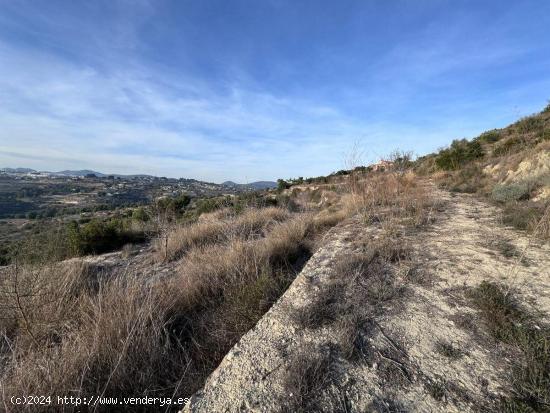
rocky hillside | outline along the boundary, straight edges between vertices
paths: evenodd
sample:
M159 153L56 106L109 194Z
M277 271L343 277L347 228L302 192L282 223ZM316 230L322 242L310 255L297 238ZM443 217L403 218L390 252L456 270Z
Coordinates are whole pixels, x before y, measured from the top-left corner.
M186 408L185 412L307 412L504 411L543 411L550 397L548 348L550 333L547 325L550 308L550 247L500 224L498 210L468 195L453 195L433 189L432 199L425 222L412 226L401 217L374 219L366 226L364 216L355 216L330 231L323 244L283 296L260 321L233 348Z
M410 411L489 412L547 412L550 405L550 264L548 188L550 184L550 107L541 113L521 120L506 128L488 132L471 141L455 141L449 148L416 161L417 178L400 171L351 175L337 183L298 185L285 191L299 205L331 206L341 187L347 187L355 198L357 213L328 232L322 245L281 298L231 350L183 412L406 412Z

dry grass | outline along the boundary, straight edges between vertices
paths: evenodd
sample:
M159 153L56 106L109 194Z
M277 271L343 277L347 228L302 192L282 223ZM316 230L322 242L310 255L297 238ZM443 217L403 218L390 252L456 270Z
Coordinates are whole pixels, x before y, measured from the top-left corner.
M371 174L362 180L358 180L354 185L350 196L347 200L347 209L361 212L368 223L378 222L390 219L398 219L401 224L413 227L420 227L430 222L434 202L429 191L426 186L422 184L414 173L410 172L400 173L391 172Z
M250 208L237 215L219 211L190 225L169 228L155 243L157 261L176 261L177 275L171 278L145 280L132 273L109 277L97 269L78 262L12 269L12 274L1 279L0 294L2 343L0 349L2 392L7 395L41 394L83 396L92 395L142 395L172 397L186 397L198 390L229 349L249 330L281 295L315 249L316 239L349 215L359 211L372 217L379 217L385 236L370 245L371 254L345 258L338 267L336 278L345 284L353 280L357 293L336 288L322 304L326 318L318 305L313 311L315 320L305 322L310 327L328 322L340 322L339 316L345 315L349 355L365 356L364 335L356 334L368 321L360 310L358 319L348 308L366 308L374 314L388 302L400 296L402 290L397 283L393 267L407 258L408 251L395 242L402 226L417 227L426 223L430 202L429 194L412 175L387 173L377 175L370 181L358 181L358 190L350 194L339 193L331 207L317 213L294 213L278 208ZM306 371L292 386L300 393L297 409L307 408L309 395L315 393ZM314 364L312 378L324 372L323 364ZM340 293L351 300L342 305Z
M251 208L236 216L217 214L209 219L204 219L192 224L177 226L169 230L167 234L163 234L156 240L155 245L159 261L169 261L180 258L190 249L211 244L217 244L237 238L244 239L259 236L275 223L287 220L291 214L280 208L272 207L268 208ZM215 219L222 217L226 219Z
M550 204L547 205L541 218L536 222L530 222L530 228L531 226L533 235L542 239L550 239Z
M199 389L205 379L239 338L254 325L286 288L312 253L315 238L342 219L343 215L329 214L317 217L312 214L294 214L275 208L254 209L237 216L224 216L222 221L209 220L171 231L170 258L182 257L175 277L148 282L131 273L109 277L96 269L76 261L40 267L11 268L9 276L3 277L0 293L2 343L0 349L2 393L9 396L29 394L86 396L95 395L141 395L171 397L186 397Z
M56 265L37 272L27 269L18 269L19 274L12 276L3 291L2 305L7 307L10 325L2 324L3 342L8 344L2 350L6 359L2 379L2 391L7 395L70 395L74 396L135 394L136 389L148 395L160 394L168 383L178 381L187 364L186 353L179 343L169 340L169 332L166 327L173 301L163 293L163 288L147 288L142 281L130 275L117 277L111 280L103 279L90 267L76 262L68 266ZM38 406L28 406L28 410L39 411Z
M513 359L510 380L511 394L502 399L502 411L511 412L521 411L546 412L550 403L550 328L543 319L544 315L529 312L519 301L515 291L498 284L484 281L477 287L469 292L472 302L478 310L487 330L494 339L507 344L516 350L517 354Z
M296 352L289 364L289 368L286 372L284 385L288 398L283 402L281 411L287 413L310 413L324 411L319 401L322 394L330 384L332 379L331 364L330 354L322 351L314 351L304 348Z

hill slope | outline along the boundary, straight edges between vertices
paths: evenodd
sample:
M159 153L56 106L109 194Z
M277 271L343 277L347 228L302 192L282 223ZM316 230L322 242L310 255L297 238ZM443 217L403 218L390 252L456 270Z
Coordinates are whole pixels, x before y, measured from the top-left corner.
M276 412L283 411L321 411L325 412L402 411L499 411L503 399L510 403L515 391L510 379L511 372L516 368L513 358L517 348L495 339L480 307L472 297L481 285L495 286L505 281L516 291L518 300L532 311L550 312L550 248L498 224L498 210L466 195L453 196L437 190L434 194L440 201L430 217L432 224L422 230L399 234L399 244L408 250L392 262L393 272L384 274L372 269L373 261L366 267L349 266L349 257L373 257L377 244L372 239L389 237L383 223L365 226L360 216L334 227L323 246L312 258L285 294L260 321L228 354L201 391L194 396L184 412L240 411ZM360 298L354 297L359 289Z

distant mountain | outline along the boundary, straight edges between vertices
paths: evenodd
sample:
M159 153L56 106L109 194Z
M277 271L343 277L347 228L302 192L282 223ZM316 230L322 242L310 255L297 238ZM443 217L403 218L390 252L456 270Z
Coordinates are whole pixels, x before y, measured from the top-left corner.
M151 175L139 174L128 175L114 174L106 174L104 173L86 169L82 170L65 170L56 172L42 171L38 171L28 168L0 168L0 171L12 174L18 174L35 173L39 172L51 175L71 177L83 177L94 174L97 177L102 178L110 176L124 178L155 178ZM226 181L220 185L239 190L261 190L275 188L277 187L277 183L272 181L258 181L245 184L239 184L232 181ZM193 179L180 178L180 180L191 183L207 183Z
M92 174L98 177L104 177L109 175L107 175L96 171L90 170L66 170L62 171L56 172L51 172L51 174L57 175L68 176L72 176L76 177L90 175Z
M246 184L239 184L232 181L226 181L221 184L224 186L235 188L249 188L255 190L259 190L275 188L277 187L277 183L272 181L258 181Z
M37 172L36 170L28 168L1 168L0 171L2 171L8 173L19 173L23 174L26 173L30 173Z

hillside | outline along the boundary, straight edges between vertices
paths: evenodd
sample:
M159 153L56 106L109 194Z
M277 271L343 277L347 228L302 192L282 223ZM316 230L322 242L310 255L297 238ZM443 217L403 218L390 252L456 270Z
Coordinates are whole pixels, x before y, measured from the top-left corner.
M232 187L247 188L253 190L257 190L272 189L277 187L277 183L272 181L258 181L245 184L240 184L230 181L226 181L221 184L228 187Z
M507 329L534 327L513 327L504 311L519 311L519 303L529 311L546 314L550 311L550 249L498 224L498 212L467 195L454 196L434 190L439 203L430 216L431 223L420 230L387 229L385 220L367 227L361 217L350 219L332 230L325 242L282 297L252 330L243 337L209 378L203 390L193 397L185 412L237 411L280 412L371 412L442 411L451 412L482 411L523 411L524 404L514 398L540 397L548 401L548 353L523 355ZM503 283L511 288L515 297L509 303L499 288ZM536 339L549 340L549 331L536 332ZM532 411L545 411L543 405ZM523 356L536 357L531 360L523 360Z
M457 141L439 153L422 157L412 165L425 192L422 196L410 187L394 188L394 197L405 196L405 204L386 199L392 180L377 185L380 175L358 171L331 178L316 178L312 184L298 182L285 191L299 203L307 200L329 206L336 198L335 187L345 187L358 197L360 215L354 215L331 230L321 247L279 301L233 349L183 411L188 412L230 411L287 412L399 412L404 411L495 412L546 411L550 398L550 326L550 245L544 241L550 239L550 105L545 111L498 130L489 131L472 140ZM397 180L404 178L396 162ZM410 207L416 218L410 220Z
M505 128L488 131L471 140L454 141L450 147L436 154L432 154L419 158L415 169L421 174L433 176L441 187L450 191L476 194L503 208L503 222L522 230L532 230L533 223L538 222L543 215L550 199L550 104L541 113L526 117Z

